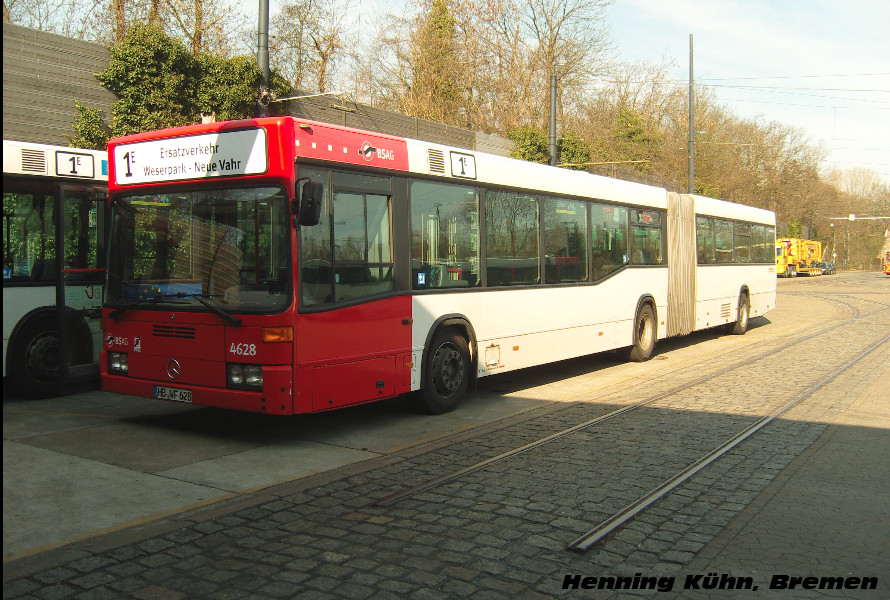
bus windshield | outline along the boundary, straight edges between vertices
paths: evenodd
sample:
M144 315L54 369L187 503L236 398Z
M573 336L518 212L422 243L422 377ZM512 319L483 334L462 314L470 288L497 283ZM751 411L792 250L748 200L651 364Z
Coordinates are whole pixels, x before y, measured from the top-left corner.
M207 189L183 192L119 196L114 199L109 253L107 305L124 310L137 304L142 308L158 307L164 309L267 313L282 312L290 304L290 271L287 196L282 187Z

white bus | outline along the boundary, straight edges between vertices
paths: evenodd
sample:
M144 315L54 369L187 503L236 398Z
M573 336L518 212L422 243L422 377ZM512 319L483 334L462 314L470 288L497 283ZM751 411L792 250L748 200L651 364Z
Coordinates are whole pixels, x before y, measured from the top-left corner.
M23 397L45 397L58 394L69 384L98 380L98 354L101 348L101 335L98 318L104 291L104 229L107 200L107 152L3 140L3 365L4 387Z

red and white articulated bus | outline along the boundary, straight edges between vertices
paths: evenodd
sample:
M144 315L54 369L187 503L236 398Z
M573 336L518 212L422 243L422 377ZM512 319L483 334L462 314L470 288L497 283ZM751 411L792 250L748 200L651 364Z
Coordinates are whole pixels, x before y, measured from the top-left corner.
M183 127L119 138L109 143L111 223L102 372L103 389L134 395L271 414L292 414L328 410L413 392L424 409L437 414L454 409L479 377L618 348L631 360L648 360L658 339L721 325L743 334L751 317L762 315L776 306L775 221L773 212L702 197L673 194L663 189L451 147L288 117L272 117Z

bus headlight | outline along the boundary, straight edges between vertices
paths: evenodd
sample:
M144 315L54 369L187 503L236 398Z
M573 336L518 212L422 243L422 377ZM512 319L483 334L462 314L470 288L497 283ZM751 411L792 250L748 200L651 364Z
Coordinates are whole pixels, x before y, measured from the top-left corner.
M128 374L128 357L127 353L117 352L107 352L108 370L109 373Z
M250 364L227 364L227 387L231 388L257 390L262 390L263 382L262 366Z

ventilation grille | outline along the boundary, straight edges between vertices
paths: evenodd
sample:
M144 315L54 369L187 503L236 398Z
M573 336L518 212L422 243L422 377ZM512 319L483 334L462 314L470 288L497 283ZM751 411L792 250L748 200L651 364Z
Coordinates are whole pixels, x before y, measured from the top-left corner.
M730 318L732 310L731 308L731 304L722 304L721 307L720 314L722 318L726 318L726 319Z
M445 174L445 163L443 151L435 149L428 149L428 154L429 172L434 173Z
M195 339L196 333L195 327L174 325L154 325L152 328L154 337L186 339Z
M21 158L22 164L22 170L26 172L40 173L42 174L46 173L46 161L45 152L41 150L27 149L22 149L22 154Z

